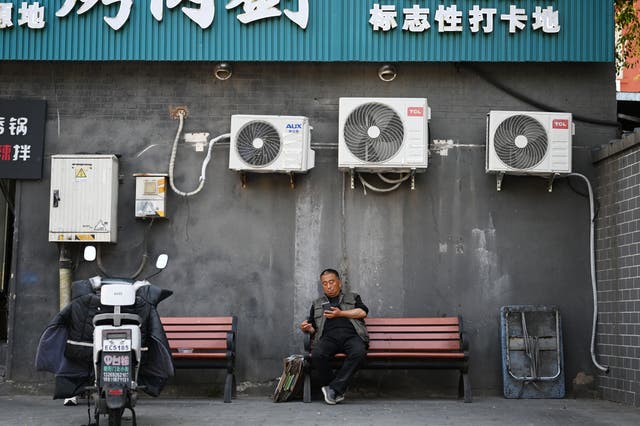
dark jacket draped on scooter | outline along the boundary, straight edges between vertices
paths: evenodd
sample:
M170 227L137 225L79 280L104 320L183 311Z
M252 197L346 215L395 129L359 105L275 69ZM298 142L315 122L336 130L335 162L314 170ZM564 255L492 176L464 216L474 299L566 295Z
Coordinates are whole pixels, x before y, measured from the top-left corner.
M93 385L93 318L96 314L113 312L113 307L100 305L100 296L93 291L90 279L72 283L71 302L48 323L40 339L36 355L36 368L41 371L48 371L55 374L55 385L54 398L67 398L82 393L85 386ZM156 305L173 293L150 284L137 289L135 305L129 306L122 306L122 312L138 314L142 320L141 326L142 346L149 349L143 352L138 377L138 385L143 386L146 393L152 396L158 396L169 377L173 375L174 371L169 345L156 309Z

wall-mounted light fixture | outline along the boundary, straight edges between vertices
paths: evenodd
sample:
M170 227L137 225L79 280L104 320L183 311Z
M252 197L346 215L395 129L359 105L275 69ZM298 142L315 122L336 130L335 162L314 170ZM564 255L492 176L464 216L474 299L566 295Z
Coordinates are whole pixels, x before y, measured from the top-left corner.
M222 62L215 65L214 72L215 77L219 80L225 80L229 79L232 75L233 74L233 70L231 64L224 62Z
M397 76L397 70L395 66L390 64L383 64L378 70L378 76L382 81L389 82L394 80Z

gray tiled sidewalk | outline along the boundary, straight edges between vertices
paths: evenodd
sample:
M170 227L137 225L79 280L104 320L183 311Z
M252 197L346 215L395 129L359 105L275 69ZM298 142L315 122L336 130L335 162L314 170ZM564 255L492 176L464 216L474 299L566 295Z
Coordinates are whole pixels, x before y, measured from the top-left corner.
M179 399L161 398L140 400L137 409L138 425L324 425L459 425L604 425L619 426L640 424L640 409L600 400L580 399L546 400L509 400L498 397L478 397L470 404L448 399L414 399L408 400L359 398L349 399L337 406L329 406L320 401L307 404L297 401L275 404L265 397L241 396L228 405L217 399ZM43 396L18 395L0 396L0 425L80 425L88 423L87 406L64 407L62 401ZM131 425L131 420L125 420L122 425Z

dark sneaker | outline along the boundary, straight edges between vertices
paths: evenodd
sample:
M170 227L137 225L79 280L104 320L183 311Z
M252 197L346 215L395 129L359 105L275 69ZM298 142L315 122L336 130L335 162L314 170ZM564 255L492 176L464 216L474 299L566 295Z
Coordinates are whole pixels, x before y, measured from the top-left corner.
M344 394L335 394L335 400L336 404L341 402L345 399Z
M321 388L321 389L324 396L325 402L330 405L335 405L337 402L335 398L336 394L334 390L328 386L325 386Z

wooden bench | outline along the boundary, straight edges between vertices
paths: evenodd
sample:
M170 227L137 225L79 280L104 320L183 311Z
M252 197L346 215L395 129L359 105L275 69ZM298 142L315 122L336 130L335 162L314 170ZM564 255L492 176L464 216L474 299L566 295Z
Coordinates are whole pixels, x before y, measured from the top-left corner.
M471 390L468 372L469 351L467 342L462 331L462 319L458 317L418 317L414 318L365 318L370 340L367 356L360 368L365 369L456 369L460 371L458 392L460 397L464 395L464 402L471 402ZM311 340L309 335L305 333L305 374L303 392L304 402L311 402ZM337 365L345 358L345 354L339 354L335 356Z
M227 373L224 388L224 403L231 403L231 398L236 396L235 362L236 352L237 318L233 316L223 317L160 317L169 342L175 369L226 369Z

